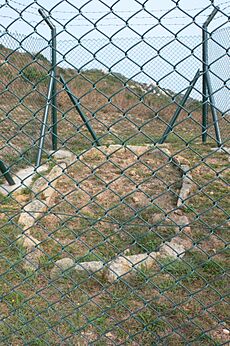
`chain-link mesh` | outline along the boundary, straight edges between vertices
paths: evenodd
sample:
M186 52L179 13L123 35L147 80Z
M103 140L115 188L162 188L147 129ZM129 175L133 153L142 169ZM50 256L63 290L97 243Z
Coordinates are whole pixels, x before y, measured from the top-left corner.
M1 0L0 8L0 185L0 345L228 345L230 340L228 299L229 191L229 2L202 0L196 5L180 1L166 0L161 2L132 0L50 1ZM211 13L215 13L208 26L203 25ZM203 38L208 33L207 43Z
M222 114L220 119L223 123L222 128L223 137L225 140L229 140L229 130L228 126L229 122L229 112L230 106L228 98L229 92L229 82L230 71L229 58L230 36L230 26L225 26L220 29L213 32L211 36L209 48L209 56L211 77L213 88L214 98L216 103L216 107L219 109Z
M36 34L28 36L16 33L16 34L0 31L0 38L1 49L0 53L1 77L0 91L1 93L0 101L1 115L0 121L1 127L0 146L2 159L7 159L8 164L13 170L17 170L18 166L24 166L30 164L34 159L35 151L33 147L35 140L39 135L39 128L41 125L40 119L46 102L46 97L48 81L48 74L50 67L50 57L48 45L49 41L38 37Z

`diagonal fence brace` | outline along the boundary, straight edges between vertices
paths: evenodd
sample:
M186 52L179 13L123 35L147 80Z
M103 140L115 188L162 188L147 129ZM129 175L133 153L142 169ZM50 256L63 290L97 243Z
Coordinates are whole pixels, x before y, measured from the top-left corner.
M173 129L174 125L184 106L187 100L195 85L197 81L200 76L200 71L199 68L194 77L194 78L191 83L179 104L176 110L167 127L162 137L159 142L159 144L163 144L167 138L169 134Z
M1 159L0 162L0 170L10 186L16 185L15 184L15 183L10 173L9 174L9 170L5 165Z
M84 112L82 110L76 97L71 90L67 84L63 76L61 74L60 77L60 81L62 82L64 89L67 93L71 101L75 107L80 116L87 128L95 142L98 147L100 144L99 140L95 132L92 127L88 118Z

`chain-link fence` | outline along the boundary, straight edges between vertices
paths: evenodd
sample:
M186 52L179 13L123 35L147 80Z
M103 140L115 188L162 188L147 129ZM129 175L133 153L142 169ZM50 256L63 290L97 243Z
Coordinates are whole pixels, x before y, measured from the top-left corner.
M214 30L211 36L209 47L209 55L210 67L211 79L213 86L213 91L216 107L220 110L222 114L221 118L223 123L222 128L223 137L227 140L229 139L229 129L227 124L229 123L230 105L228 99L229 91L229 87L230 79L229 81L230 71L229 58L230 36L230 26L224 26L220 29Z
M229 24L229 2L201 0L198 6L180 1L165 0L158 4L152 1L65 1L26 1L7 0L0 5L0 176L0 345L228 345L230 340L228 297L229 211L229 60L230 29Z

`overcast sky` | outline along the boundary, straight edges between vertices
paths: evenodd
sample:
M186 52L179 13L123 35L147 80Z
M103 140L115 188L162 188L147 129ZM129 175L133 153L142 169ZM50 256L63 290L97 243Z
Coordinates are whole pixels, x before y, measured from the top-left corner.
M222 14L230 15L230 0L217 0L213 1L209 0L182 0L178 1L168 0L137 0L119 0L121 1L109 0L102 1L94 0L71 0L67 1L51 0L0 0L1 31L6 28L10 31L16 31L27 35L34 31L35 26L37 31L47 38L48 32L47 27L42 23L38 25L41 20L40 16L37 11L40 6L50 11L54 22L57 26L60 39L70 39L73 37L101 38L105 36L128 37L139 35L137 34L152 36L169 36L176 33L183 35L200 35L200 26L205 20L208 14L212 13L212 4L219 5L222 12L216 16L210 28L214 28L227 21L227 17ZM195 24L193 24L193 17L195 17ZM128 26L126 29L126 20Z
M51 32L38 13L39 6L49 11L52 22L57 26L58 58L58 65L65 67L75 67L79 69L99 68L104 69L108 68L114 72L119 72L130 78L144 82L160 81L160 86L176 91L185 90L198 68L202 68L201 59L202 25L216 5L221 8L209 27L210 31L220 28L224 30L229 26L230 0L159 0L103 0L70 0L66 1L54 0L7 0L0 0L0 33L0 43L13 49L22 48L30 52L40 52L49 58L51 51L47 48ZM226 31L220 34L218 30L217 38L225 41L223 50L218 44L211 47L213 54L213 61L224 56L213 65L213 86L216 90L221 89L217 96L226 103L224 110L229 108L228 94L230 66L226 51L229 46L230 31ZM201 91L201 79L197 83L197 88ZM3 35L6 30L13 35ZM193 97L200 97L200 91L197 95L193 93ZM223 88L223 79L228 80ZM29 38L24 40L24 35ZM179 40L175 40L176 34Z

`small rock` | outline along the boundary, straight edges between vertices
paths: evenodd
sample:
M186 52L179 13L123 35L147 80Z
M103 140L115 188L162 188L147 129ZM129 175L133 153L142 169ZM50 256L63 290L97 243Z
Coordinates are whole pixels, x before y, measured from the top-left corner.
M188 165L190 164L189 160L179 155L175 155L177 156L174 156L174 159L180 166L181 164Z
M183 231L186 233L191 233L191 227L189 226L187 226L183 228Z
M75 266L75 270L79 271L80 272L85 272L94 273L99 271L103 269L103 262L101 261L93 261L89 262L83 262Z
M18 240L18 243L29 251L30 251L39 245L40 241L35 238L32 236L28 234L27 235L19 236L17 242Z
M120 278L122 278L131 271L132 265L132 263L124 257L119 256L121 257L117 257L115 260L111 261L109 265L108 266L108 271L106 274L106 276L109 282L111 283Z
M191 227L189 226L189 222L190 223L188 218L186 217L188 216L182 215L176 220L177 225L182 227L179 228L182 228L183 232L188 233L192 232L191 231Z
M114 335L110 332L109 332L104 335L109 338L114 338Z
M18 221L18 224L21 228L22 226L24 230L31 228L34 224L36 219L31 215L28 213L23 212L23 214L22 212Z
M49 206L51 201L51 199L56 191L56 189L55 188L59 180L62 176L62 172L66 167L66 163L60 163L54 167L46 177L42 177L35 181L35 182L32 187L32 191L36 194L41 193L40 197L38 198L43 199L44 199L47 206Z
M191 182L186 182L188 181L184 180L188 178L184 178L183 181L182 186L180 191L179 196L177 203L177 207L179 208L180 206L181 208L184 207L183 202L186 201L186 200L190 194L192 190L193 186Z
M73 266L74 265L74 261L70 258L63 258L61 259L57 261L56 261L55 265L61 270L63 271Z
M24 211L26 214L26 212L30 214L30 215L39 214L40 214L40 212L46 208L46 206L43 201L42 203L40 200L35 199L33 200L28 204L24 207Z
M26 229L32 227L37 218L41 216L42 215L41 213L45 211L47 207L44 203L39 200L35 199L24 207L24 212L22 212L19 218L18 223L18 224L23 226L25 230Z
M24 194L18 194L20 195L15 195L15 197L14 197L17 202L20 203L25 203L27 200L28 202L29 196Z
M138 203L139 202L139 198L135 196L133 196L132 199L134 203Z
M48 183L47 179L45 177L41 177L35 181L31 189L34 194L36 194L43 190L47 187Z
M177 221L178 226L179 225L183 225L181 226L185 225L188 225L189 224L189 220L187 216L183 215L179 217Z
M64 258L57 261L56 260L55 266L52 270L50 276L52 278L54 278L58 276L63 272L69 269L74 267L74 261L70 258Z
M37 248L35 248L27 254L26 255L24 258L23 268L26 270L36 271L39 267L39 259L43 254L43 252Z
M155 258L158 256L158 252L153 252L149 254L146 253L128 256L120 256L118 257L114 260L110 262L108 266L108 270L106 274L107 279L111 283L120 278L133 273L133 270L135 270L144 266L146 268L151 268L155 262Z
M229 335L230 333L230 331L227 329L223 329L223 333L226 335Z
M129 171L129 173L131 176L135 176L136 174L137 173L133 170Z
M50 167L48 164L44 164L42 165L37 168L36 167L36 172L39 173L43 173L48 171Z
M139 254L135 255L127 256L127 259L131 262L132 266L134 269L144 267L147 269L151 268L155 263L155 261L156 257L160 254L157 252L152 252L149 254L145 253L143 254Z
M173 212L177 215L183 216L181 215L183 215L183 211L180 209L178 209Z
M70 164L75 161L76 157L72 152L65 150L61 150L61 149L55 152L51 151L50 154L56 160L59 162L63 161L64 162L67 164Z
M173 238L170 242L166 242L161 248L160 250L160 254L167 257L167 256L175 258L181 258L184 256L185 250L184 246L180 243L181 241L178 237L177 238Z

